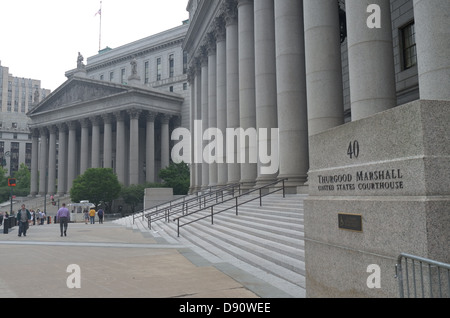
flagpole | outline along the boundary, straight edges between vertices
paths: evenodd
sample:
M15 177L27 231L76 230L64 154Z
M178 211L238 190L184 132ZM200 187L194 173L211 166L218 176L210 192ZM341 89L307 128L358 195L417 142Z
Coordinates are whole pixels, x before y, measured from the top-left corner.
M102 1L100 1L100 18L99 35L99 52L101 49L101 40L102 24Z

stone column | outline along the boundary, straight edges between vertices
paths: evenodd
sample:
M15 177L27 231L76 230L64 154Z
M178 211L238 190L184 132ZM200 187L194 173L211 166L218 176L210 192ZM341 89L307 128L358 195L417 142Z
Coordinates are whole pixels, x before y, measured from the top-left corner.
M80 120L81 130L81 137L80 158L80 174L82 174L88 169L89 161L89 130L90 122L88 118Z
M113 118L111 114L106 114L102 116L104 124L104 147L103 154L104 158L103 161L103 167L106 168L113 168L112 163L112 124Z
M134 109L129 109L128 113L130 117L130 149L129 154L130 152L129 167L129 185L135 185L139 184L139 117L142 110Z
M70 193L71 187L72 189L73 182L76 177L77 171L76 166L77 168L77 160L76 139L76 135L77 123L75 122L70 122L67 124L69 129L68 146L68 163L67 168L68 172L67 183L67 193Z
M195 176L194 174L195 191L201 190L202 182L202 148L202 144L198 145L196 142L195 133L202 133L201 128L199 132L194 130L197 128L194 124L194 128L191 132L193 140L192 145L192 150L194 161L194 168ZM201 102L202 98L201 81L201 67L200 60L196 57L196 71L194 83L195 89L194 105L193 108L194 116L194 120L201 120Z
M48 132L47 128L40 128L40 141L41 143L39 155L39 195L43 196L46 195L47 191L47 179L48 157Z
M289 190L297 192L297 187L305 184L309 167L307 108L304 33L302 1L294 0L275 0L276 63L277 69L277 90L278 120L280 147L280 178L289 178L288 184ZM308 188L305 188L299 192L306 192Z
M126 185L127 183L125 172L125 153L126 155L125 146L125 115L120 111L114 113L117 121L116 138L116 172L118 179L121 184Z
M39 130L37 129L32 129L32 153L31 174L30 195L34 197L38 194L38 181L39 161L39 155L38 157L39 149Z
M67 190L66 186L67 176L67 126L64 124L58 124L59 135L58 137L59 141L58 164L58 195L61 196L65 195Z
M170 145L169 126L169 122L171 118L171 115L165 114L163 114L161 118L161 169L165 169L166 168L170 165Z
M208 123L207 128L217 128L217 67L216 44L216 38L214 34L210 32L208 42ZM209 164L209 186L216 186L218 181L218 171L217 160ZM217 148L216 150L216 156L217 154ZM208 137L212 139L211 136Z
M351 105L352 119L353 121L365 118L396 106L396 90L392 35L390 0L374 0L369 3L374 4L379 6L381 10L381 28L369 28L367 22L369 15L367 12L368 6L367 2L361 1L347 1L346 10L347 10L348 50L349 70Z
M306 65L307 91L308 117L308 128L310 136L344 123L343 89L339 19L338 3L334 0L304 0L305 55Z
M48 170L48 184L47 193L51 195L54 195L56 190L56 134L57 130L55 126L51 126L48 128L49 132L49 147Z
M430 1L414 0L414 11L416 39L419 78L420 98L423 100L450 100L450 90L449 86L450 80L450 60L449 56L450 48L450 6L448 0L436 0Z
M222 149L223 156L218 157L218 185L222 186L227 184L228 174L226 160L226 139L227 117L227 94L226 55L226 36L225 21L223 17L221 17L215 20L216 26L216 60L217 66L216 70L217 78L217 103L216 101L217 109L217 128L222 132L224 144Z
M260 134L258 138L258 157L262 154L267 155L272 147L273 143L279 142L271 133L271 128L277 128L277 94L275 44L274 0L259 0L254 2L255 24L255 61L256 69L255 80L256 102L256 121L258 132L262 129L267 129L267 138ZM261 168L267 165L263 164L259 158L258 161L258 173L257 184L260 185L276 180L278 174L278 170L274 173L264 173ZM279 154L272 154L273 157ZM266 151L261 150L266 148Z
M155 173L155 119L157 114L152 112L148 112L146 118L147 118L146 137L146 182L151 183L156 182Z
M226 56L227 78L227 128L232 128L236 129L240 126L239 103L239 55L238 46L239 48L238 35L237 6L235 1L225 1L226 7L225 17L226 19ZM227 146L234 144L236 145L235 147L227 150L228 174L228 184L238 183L240 180L240 166L237 162L237 142L232 140L226 140Z
M256 129L256 113L255 80L255 57L254 16L254 0L238 0L238 19L239 41L239 103L240 127L247 132ZM245 143L240 145L240 156L245 159L240 166L240 171L242 186L245 189L252 188L255 184L257 176L257 145L251 141L254 138L245 138ZM252 156L256 157L252 161Z
M195 85L196 69L192 64L189 69L188 75L188 79L190 87L190 107L189 111L190 117L190 124L189 122L191 135L190 141L191 145L190 154L190 193L194 193L196 190L196 184L195 180L196 172L196 165L194 159L194 153L193 149L194 145L194 131L195 111L196 103L195 105L196 97L195 99L196 89Z
M209 87L208 80L208 69L209 71L208 62L208 54L206 46L205 46L202 53L201 57L202 61L201 68L201 84L202 82L201 91L201 108L202 130L202 136L208 127L208 88ZM201 185L203 189L204 188L209 186L209 165L204 159L202 155L202 162L201 166L202 168L202 181ZM207 141L203 141L202 150L204 149L208 143Z
M92 130L92 141L91 160L91 164L92 168L101 168L100 155L101 148L100 143L100 131L101 117L98 116L92 119L91 118Z

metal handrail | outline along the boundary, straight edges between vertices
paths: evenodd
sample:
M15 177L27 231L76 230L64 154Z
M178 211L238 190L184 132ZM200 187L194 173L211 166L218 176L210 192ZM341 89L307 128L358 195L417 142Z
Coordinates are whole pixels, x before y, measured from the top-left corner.
M201 208L195 211L178 217L172 220L177 222L177 236L180 237L180 228L187 225L194 223L207 218L211 217L211 224L214 224L214 215L224 212L235 207L236 215L238 215L238 208L239 206L258 199L260 200L260 206L262 206L262 197L269 195L282 190L283 192L283 198L285 198L285 182L289 178L283 178L271 183L265 185L261 187L252 189L241 194L241 193L237 196L209 206ZM180 219L190 216L208 209L212 210L209 215L203 216L193 220L180 225ZM235 204L219 211L214 212L214 207L232 200L235 200ZM250 194L257 191L258 191L259 195L243 202L238 202L238 199L245 196ZM262 190L266 189L282 182L282 186L281 188L266 192L263 193Z
M226 189L232 188L239 187L240 192L240 183L235 184L231 184L220 188L213 191L214 187L210 187L197 192L193 195L189 195L169 201L163 203L153 207L139 211L133 214L133 224L135 223L135 219L142 217L143 221L145 217L149 218L153 215L157 215L164 212L166 214L168 210L176 208L195 201L199 202L205 197L213 195L218 192L228 190ZM148 222L151 223L151 221Z
M241 183L228 185L211 192L206 193L184 202L182 202L176 205L167 207L162 210L164 211L155 211L151 213L146 214L148 221L148 228L151 229L151 223L165 218L166 223L170 221L170 216L181 213L184 215L188 213L189 209L196 208L206 207L208 202L209 204L212 200L219 204L219 192L223 203L224 197L223 193L231 188L231 194L233 198L236 191L237 186L239 194L241 190ZM194 203L190 205L189 203ZM160 214L163 212L163 215Z
M425 297L425 284L424 279L423 264L425 264L428 270L428 289L429 297L433 299L433 280L431 272L432 268L437 268L437 277L434 278L437 279L439 294L440 299L443 295L441 280L441 269L447 272L447 297L450 297L450 264L440 262L404 253L399 255L395 268L396 272L395 277L398 279L400 299L405 297L405 290L404 282L406 279L406 285L407 297L410 298L410 278L408 264L408 258L412 263L412 274L411 280L414 297L417 297L417 289L416 266L419 266L419 273L418 274L420 281L419 285L422 297ZM403 272L402 259L405 258L405 277L403 277Z

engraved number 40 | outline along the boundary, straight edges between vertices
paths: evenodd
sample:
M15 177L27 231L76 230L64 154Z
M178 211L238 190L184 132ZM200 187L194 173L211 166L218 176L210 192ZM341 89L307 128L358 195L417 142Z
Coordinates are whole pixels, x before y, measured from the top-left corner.
M347 153L349 155L350 159L357 158L359 157L360 151L359 142L357 141L353 141L355 142L350 142Z

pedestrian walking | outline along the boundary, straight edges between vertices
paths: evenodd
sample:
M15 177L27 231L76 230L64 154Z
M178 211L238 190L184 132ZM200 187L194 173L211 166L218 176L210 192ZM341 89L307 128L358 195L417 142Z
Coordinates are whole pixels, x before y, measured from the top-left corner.
M26 235L29 224L28 222L31 218L31 214L29 210L25 208L25 204L22 204L21 208L18 212L17 216L17 220L19 223L19 229L18 236L21 237L23 233L24 236L27 236Z
M87 208L84 212L85 225L86 224L88 224L89 218L89 214L87 210Z
M65 203L63 203L61 208L58 210L57 215L57 220L59 221L60 225L60 229L61 237L62 237L64 233L64 236L67 236L67 232L68 224L70 220L70 213L68 209L66 207Z
M99 224L103 224L104 213L103 209L100 208L97 213L99 220Z
M90 212L89 210L90 224L95 224L95 216L96 212L94 208L91 208Z

